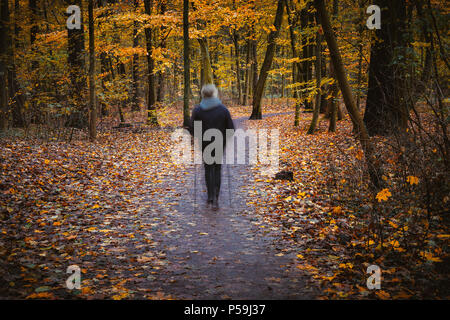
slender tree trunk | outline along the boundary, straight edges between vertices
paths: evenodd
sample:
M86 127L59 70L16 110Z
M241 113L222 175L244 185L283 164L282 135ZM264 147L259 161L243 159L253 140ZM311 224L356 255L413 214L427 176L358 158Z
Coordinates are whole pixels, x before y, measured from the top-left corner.
M330 86L331 92L331 98L329 101L329 105L328 109L329 115L329 125L328 132L336 132L336 125L339 107L337 99L338 99L339 90L337 80L334 69L332 61L329 62L330 75L334 80L333 84ZM333 19L336 19L339 9L338 0L333 0Z
M107 81L112 81L114 77L114 70L111 65L112 65L110 55L104 51L100 51L100 69L102 74L108 74L101 78L101 85L104 92L107 90L105 83ZM100 112L101 116L107 116L109 112L108 106L102 101L100 104ZM103 7L108 4L112 4L115 3L115 0L101 0L97 2L99 7ZM109 16L112 12L109 8L102 13L99 17L104 18ZM101 32L100 37L106 37L106 34L102 33ZM100 25L100 21L98 24L99 29L101 30ZM137 1L139 0L134 0Z
M89 0L88 4L89 34L89 137L91 141L95 141L97 133L96 128L96 124L97 116L95 100L95 41L94 28L93 5L93 0Z
M149 27L145 28L146 42L147 51L148 71L148 87L147 120L147 124L158 125L156 110L155 80L154 69L153 48L153 40L152 29ZM151 17L153 5L153 0L144 0L145 13Z
M356 104L358 109L360 110L361 93L362 89L361 87L362 77L362 70L363 48L363 29L365 28L364 21L364 11L360 8L360 13L358 29L359 38L358 41L358 64L357 85L357 91ZM360 6L362 6L362 4L360 1Z
M238 95L238 102L239 104L243 104L242 97L241 74L240 62L239 47L239 41L238 35L236 31L234 31L233 34L233 41L235 49L235 54L236 74L236 83Z
M311 61L306 60L312 57L312 46L307 43L311 40L305 35L303 35L301 40L302 40L302 53L304 59L302 69L302 82L304 82L303 90L306 90L308 87L308 83L312 78L312 65ZM308 7L301 11L300 16L301 27L303 31L308 28L310 24L311 20L311 14ZM304 103L305 107L305 111L311 111L312 109L310 101L306 100Z
M360 109L361 93L362 87L361 89L362 75L362 44L361 42L358 46L359 55L358 60L358 65L357 84L357 93L356 104L358 109Z
M327 85L324 85L323 89L321 91L320 102L320 106L319 110L320 114L325 114L328 112L327 107L327 99L326 99L328 95L327 90ZM327 77L327 73L326 62L325 56L321 52L320 56L321 60L321 66L320 64L321 72L321 79L323 79Z
M243 105L248 105L248 101L250 84L250 66L249 68L250 60L250 42L251 41L247 40L246 49L246 63L244 79L243 98Z
M171 95L172 99L175 98L178 92L178 70L177 66L178 62L177 60L176 63L173 63L173 68L172 72L173 72L172 82ZM175 100L170 100L173 101Z
M311 123L309 128L306 134L313 134L317 126L320 111L321 99L321 70L321 64L322 60L321 53L321 40L322 38L320 34L321 33L317 33L316 44L316 59L315 66L316 88L316 99L313 111L313 115Z
M190 89L190 51L189 44L190 46L189 39L189 0L183 0L183 42L184 50L183 54L184 58L184 85L183 108L183 126L185 127L189 126L190 122L189 111Z
M133 54L132 61L132 82L131 87L132 85L131 102L131 111L140 111L139 98L139 58L138 54ZM137 32L138 32L139 23L136 19L133 23L133 48L139 47L139 40ZM137 13L139 5L139 0L134 0L134 8Z
M38 80L38 76L36 75L36 71L38 68L38 62L36 59L36 50L35 43L37 34L39 30L38 28L37 21L39 19L38 15L37 0L28 0L28 5L30 12L30 23L31 27L29 31L30 33L30 43L31 51L33 54L31 60L31 72L33 80L32 86L30 103L31 109L29 112L31 112L33 118L33 122L37 123L41 122L41 117L40 104L37 104L35 98L38 92L42 90L41 85L42 85ZM84 113L85 106L81 105L80 104L81 110L74 109L72 115L72 119L76 122L75 118L80 118L79 122L74 124L80 128L85 126L86 118ZM76 99L79 101L81 99ZM82 81L80 78L80 82Z
M126 107L127 103L127 99L121 98L120 98L117 104L118 108L120 123L124 123L125 122L124 111L123 111ZM119 81L124 81L127 77L124 63L122 62L117 58L117 63L116 61L117 67L117 72ZM112 65L111 68L112 70Z
M258 67L257 46L257 40L252 38L251 43L251 54L252 58L251 67L251 83L250 90L251 88L252 101L254 100L254 96L256 91L256 85L258 81Z
M29 0L29 8L31 12L30 19L31 28L30 29L30 43L32 47L33 52L34 51L33 46L35 42L38 31L39 31L37 23L38 12L37 5L37 0ZM32 62L32 70L38 69L37 68L37 61L33 59Z
M294 14L291 8L293 5L291 0L290 1L286 0L285 5L288 19L291 48L293 58L300 58L299 54L297 51L297 40L294 31L295 27L297 26L294 21ZM299 124L301 102L301 93L299 94L298 88L294 86L292 93L293 91L293 97L295 101L295 109L294 126L298 126ZM303 72L300 62L294 62L292 65L292 84L300 83Z
M17 76L15 60L15 56L14 52L17 52L19 49L18 41L19 37L19 32L20 28L18 23L19 21L20 4L19 0L14 0L14 37L12 41L11 47L14 51L12 52L11 79L10 81L11 85L10 95L10 99L14 102L12 110L12 123L14 127L24 127L25 123L23 115L24 95L20 91L19 85L17 80Z
M261 101L268 73L271 66L275 51L275 41L278 36L282 21L283 16L284 4L284 0L278 0L277 10L276 12L274 25L275 29L270 32L268 39L268 44L264 61L261 68L252 103L252 113L249 119L262 119L262 114Z
M164 89L164 72L160 70L158 73L158 82L156 98L157 102L162 103L165 94ZM164 33L167 27L161 26L160 31L160 48L165 49L166 47L166 41ZM160 1L160 15L164 15L166 11L166 5L165 1Z
M332 97L330 98L329 109L330 116L329 123L329 127L328 131L331 132L335 132L336 130L336 125L338 113L339 108L337 99L338 99L339 90L336 77L334 70L334 68L332 62L330 62L330 75L334 78L335 82L332 84L331 89L331 93Z
M9 5L8 0L1 0L0 9L0 131L6 131L8 124L9 113L8 100L8 57L7 59L9 48L10 43L9 36L10 38L9 17Z
M341 90L347 110L352 120L353 124L356 128L355 132L358 132L358 137L362 147L368 168L368 172L371 180L376 189L382 187L382 171L375 158L373 146L370 141L368 133L361 116L356 106L347 77L346 73L338 47L323 0L313 0L317 11L317 16L323 28L325 37L327 42L331 57L338 81L339 86Z

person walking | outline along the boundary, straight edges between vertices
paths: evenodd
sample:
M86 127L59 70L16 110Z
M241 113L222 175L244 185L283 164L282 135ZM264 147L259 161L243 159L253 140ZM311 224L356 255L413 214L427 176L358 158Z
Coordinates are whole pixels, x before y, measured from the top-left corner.
M201 123L201 137L193 137L196 138L201 138L202 156L205 174L205 179L208 197L207 204L212 206L214 209L218 209L218 200L220 191L221 179L221 166L223 158L223 151L225 148L227 135L226 134L227 129L235 129L234 124L229 111L222 103L218 96L218 91L214 84L207 84L201 88L201 95L202 99L199 105L196 105L193 109L189 128L189 132L194 136L195 132L194 128L196 120ZM215 141L215 136L211 137L211 141L204 139L204 133L210 129L214 129L219 130L222 136L222 152L216 156L214 150L210 153L214 160L212 163L207 163L211 161L205 161L206 156L205 149Z

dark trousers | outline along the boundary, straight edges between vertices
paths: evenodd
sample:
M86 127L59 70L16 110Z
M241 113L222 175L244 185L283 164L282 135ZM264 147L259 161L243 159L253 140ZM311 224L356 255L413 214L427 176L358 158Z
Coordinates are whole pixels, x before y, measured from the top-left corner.
M208 195L208 200L213 200L217 198L218 198L220 190L221 180L221 164L204 164L205 172L205 177Z

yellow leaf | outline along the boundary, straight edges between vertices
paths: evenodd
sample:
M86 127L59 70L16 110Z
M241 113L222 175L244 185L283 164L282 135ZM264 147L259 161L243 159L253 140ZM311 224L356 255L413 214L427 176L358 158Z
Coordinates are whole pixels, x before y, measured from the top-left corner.
M412 185L416 184L416 186L419 182L419 178L414 176L408 176L407 178L407 182L408 182Z
M400 246L399 241L395 240L391 240L393 241L390 241L390 244L394 247L399 247Z
M389 189L386 188L382 190L376 195L376 198L378 201L379 202L383 201L387 201L391 194L389 190Z

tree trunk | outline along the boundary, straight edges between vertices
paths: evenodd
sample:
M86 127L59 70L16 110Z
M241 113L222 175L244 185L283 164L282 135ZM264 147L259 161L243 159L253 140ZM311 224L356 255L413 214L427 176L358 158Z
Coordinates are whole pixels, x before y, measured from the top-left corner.
M328 110L330 119L329 120L329 127L328 131L331 132L335 132L339 106L338 105L338 100L337 102L339 91L337 81L332 62L330 64L330 76L334 78L335 82L331 85L331 93L332 97L330 99L329 106Z
M154 60L152 56L153 52L153 40L152 29L149 27L145 28L146 42L147 53L148 69L148 86L147 119L147 124L158 125L156 110L155 82L154 67ZM151 17L153 4L153 0L144 0L145 13Z
M95 101L95 41L94 28L93 5L93 0L89 0L88 4L89 34L89 137L91 141L95 141L97 133L96 130L96 125L97 115Z
M358 63L357 84L357 91L356 104L359 111L361 107L361 96L362 90L361 86L362 78L362 70L363 48L363 31L365 27L364 18L364 12L361 8L360 10L360 14L359 18L358 31L359 36L358 43ZM360 4L362 4L361 1Z
M133 54L132 61L132 85L131 83L132 88L131 97L131 111L140 111L139 98L139 58L138 54ZM139 25L139 23L136 19L133 23L133 48L139 47L139 39L137 34ZM139 0L134 0L134 9L136 13L139 5Z
M184 50L183 54L184 60L184 84L183 107L183 126L185 127L189 126L190 122L189 111L190 89L190 66L189 29L189 0L183 0L183 42Z
M309 128L306 134L313 134L317 126L321 105L322 100L321 97L322 96L321 91L321 74L322 70L321 65L322 60L321 49L321 45L322 37L318 31L316 41L316 59L315 66L316 88L316 99L314 107L312 120Z
M39 31L37 23L38 13L37 4L37 0L29 0L29 7L31 15L30 16L30 22L31 26L30 31L30 43L33 51L34 51L33 47L38 31ZM32 70L36 70L38 66L37 67L37 63L34 59L31 63L32 67Z
M68 66L70 75L71 87L70 97L71 99L72 112L69 118L67 125L71 127L84 128L87 126L87 107L85 101L86 82L85 61L84 27L83 19L81 14L81 29L68 29ZM65 3L78 5L82 12L82 0L67 1Z
M334 69L332 61L330 61L329 65L329 69L330 75L334 80L333 84L330 86L331 96L328 104L329 120L329 125L328 132L336 132L336 125L338 114L338 110L340 110L339 106L337 101L339 92L337 80ZM338 0L333 0L333 19L337 18L339 7Z
M369 137L368 133L361 116L357 108L348 82L346 73L338 47L323 0L314 0L314 4L316 8L318 20L321 23L328 46L338 82L340 88L342 93L347 110L352 120L353 124L356 128L355 132L357 132L365 158L368 167L368 171L371 181L376 188L380 188L382 184L382 171L374 156L374 150Z
M381 21L382 28L375 31L377 40L372 43L369 70L369 78L367 99L364 117L364 122L368 129L369 135L388 135L397 132L401 129L406 128L408 115L408 108L406 104L404 90L405 85L403 62L404 54L400 52L405 46L404 22L406 15L406 10L404 1L379 0L373 3L379 5L382 10Z
M20 5L19 0L14 0L14 36L12 40L11 47L11 70L10 74L11 78L9 82L11 87L9 97L13 101L12 114L12 123L13 127L23 127L25 123L23 115L24 95L20 93L19 86L17 79L16 67L15 62L15 56L14 52L18 52L16 51L19 50L18 42L19 36L19 30L20 28L18 24L19 20L18 18L20 10Z
M234 31L233 34L233 41L235 49L235 54L236 74L236 83L238 94L238 104L243 104L242 97L241 75L240 61L239 48L238 35L236 31Z
M328 95L327 90L328 85L324 85L323 90L321 90L320 102L320 106L319 110L320 114L326 114L328 110L327 109L327 99L326 99ZM327 76L326 60L325 57L321 52L320 56L321 60L320 70L321 74L321 79L326 78Z
M268 44L264 61L261 68L259 77L256 86L253 98L252 105L252 113L249 119L262 119L262 114L261 101L268 73L271 66L275 51L275 41L278 36L282 21L283 16L284 4L284 0L278 0L277 10L276 12L274 25L275 29L270 32L268 39Z
M362 44L361 42L358 46L359 55L358 60L358 65L357 84L357 93L356 104L358 109L360 110L361 93L362 87L361 89L362 75L362 60L363 56L362 51Z
M301 58L297 50L297 40L295 36L294 29L297 26L294 21L293 11L291 9L292 5L292 1L285 0L285 3L288 20L289 26L290 39L292 55L293 58ZM292 90L293 94L293 97L295 101L295 108L294 127L299 125L300 112L301 102L300 103L301 96L301 92L300 95L296 86ZM303 72L300 62L294 62L292 66L292 84L300 83Z
M246 59L244 80L243 97L243 105L248 105L248 99L250 91L249 92L250 86L250 66L249 68L250 60L250 42L251 41L247 40L246 49Z
M157 102L162 103L164 98L165 93L164 90L164 74L162 70L161 69L158 73L158 83L156 96L156 100ZM160 31L160 48L165 49L166 47L166 39L164 35L166 28L167 27L161 26ZM164 15L166 11L166 5L165 1L160 1L160 15Z
M28 0L28 6L30 13L30 18L29 22L31 26L29 30L30 34L30 46L33 53L31 60L31 66L30 70L32 75L36 75L36 71L38 68L38 64L35 45L36 37L39 30L38 29L37 20L39 19L38 14L37 4L37 0ZM36 103L35 98L38 94L43 88L41 88L42 82L41 84L37 77L34 78L31 84L31 93L30 106L31 106L29 111L32 115L32 121L36 123L41 123L41 114L40 105ZM75 126L84 127L85 125L85 119L84 110L78 110L75 108L72 113L73 119L78 118L83 119L83 123L79 123ZM81 107L84 109L84 106Z
M301 63L303 64L302 69L303 70L302 77L302 81L305 83L302 89L306 91L308 87L308 83L312 78L312 65L311 61L306 60L312 57L312 46L308 43L310 39L306 36L302 36L302 43L303 59L306 59ZM301 11L300 15L301 29L303 30L309 27L311 20L312 16L309 10L309 6ZM305 111L311 111L312 109L310 101L306 100L304 102L305 107Z
M1 0L0 9L0 131L5 131L7 128L9 115L8 98L8 57L7 59L9 48L10 43L9 36L10 38L9 19L9 7L8 0Z
M252 101L254 100L254 97L256 89L256 85L258 81L258 67L257 46L257 40L252 38L251 43L251 54L252 58L251 63L251 85L249 89L251 89Z

